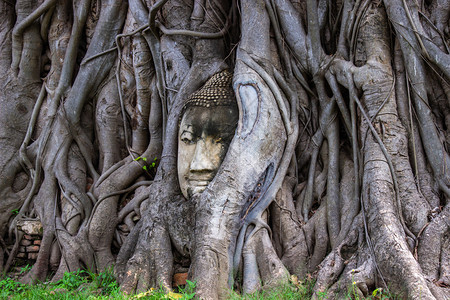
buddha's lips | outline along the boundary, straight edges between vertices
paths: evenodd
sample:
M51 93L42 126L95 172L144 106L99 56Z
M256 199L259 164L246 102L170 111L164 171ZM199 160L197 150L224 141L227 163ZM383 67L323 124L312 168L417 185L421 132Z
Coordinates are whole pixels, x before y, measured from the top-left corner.
M205 187L209 184L211 180L188 180L190 185L193 186L199 186L197 187L205 186Z
M196 172L191 172L186 178L187 181L189 185L194 186L206 186L213 180L215 176L215 172L202 172L194 173Z

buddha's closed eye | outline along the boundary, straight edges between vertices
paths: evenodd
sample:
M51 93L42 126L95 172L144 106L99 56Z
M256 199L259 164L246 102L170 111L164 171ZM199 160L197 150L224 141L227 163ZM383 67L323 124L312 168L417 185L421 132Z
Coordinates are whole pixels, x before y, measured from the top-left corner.
M193 133L188 131L183 131L181 135L180 136L180 140L185 143L187 144L191 144L195 143L196 138L195 137Z

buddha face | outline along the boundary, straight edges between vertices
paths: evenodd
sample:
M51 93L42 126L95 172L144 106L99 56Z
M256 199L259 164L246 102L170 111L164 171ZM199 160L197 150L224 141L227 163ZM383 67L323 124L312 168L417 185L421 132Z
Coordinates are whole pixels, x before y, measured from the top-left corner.
M183 195L189 200L194 194L202 193L215 176L225 156L234 134L238 118L238 113L236 107L232 106L214 106L210 107L194 106L190 106L186 111L182 118L178 136L178 155L177 160L179 184Z

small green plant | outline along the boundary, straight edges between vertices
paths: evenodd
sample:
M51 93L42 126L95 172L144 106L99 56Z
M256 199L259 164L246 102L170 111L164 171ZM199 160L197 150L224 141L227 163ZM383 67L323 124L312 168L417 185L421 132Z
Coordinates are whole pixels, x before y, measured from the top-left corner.
M19 274L23 274L26 273L32 269L32 266L28 264L27 265L21 268Z
M402 299L402 298L389 292L389 290L381 288L377 288L370 293L370 291L367 296L363 296L359 290L358 286L358 282L352 277L352 281L350 285L344 290L346 294L345 295L345 299L363 300L387 300Z
M111 267L104 272L98 274L92 273L89 275L91 276L94 287L95 287L101 290L101 294L104 295L109 295L119 291L119 287L113 273L113 271Z
M74 290L78 288L83 284L88 282L87 277L88 276L86 272L82 270L77 270L79 271L72 272L68 272L64 274L62 279L56 282L56 287L70 291Z
M352 296L354 299L358 299L360 298L357 292L358 287L357 286L357 282L353 280L353 274L352 277L352 284L349 290L349 292L351 295L350 299Z
M17 215L19 213L19 209L15 209L11 210L12 215Z
M151 169L155 168L157 160L157 157L155 157L151 163L147 166L148 165L144 165L142 166L143 170L147 171ZM134 159L134 161L138 161L141 160L145 162L147 162L147 158L145 157L138 156L138 157Z
M394 295L392 294L388 291L382 288L378 288L374 290L373 290L370 296L369 296L365 299L381 300L396 299L400 299L402 298L397 295Z
M183 296L182 300L183 299L187 299L185 300L192 299L195 297L195 289L196 283L189 280L186 280L186 285L183 287L179 287L178 289L179 291Z
M4 279L0 281L0 298L4 298L6 296L13 294L20 293L24 292L27 288L28 286L16 281L11 278L7 277L4 278Z

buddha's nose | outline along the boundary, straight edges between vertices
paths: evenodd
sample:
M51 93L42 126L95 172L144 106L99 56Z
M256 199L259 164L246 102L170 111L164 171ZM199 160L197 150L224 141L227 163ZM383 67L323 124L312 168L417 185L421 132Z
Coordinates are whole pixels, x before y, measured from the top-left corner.
M214 171L215 167L213 158L211 157L212 153L210 153L208 145L208 141L202 139L197 142L193 159L192 160L190 166L190 171L195 172L203 172L207 171L209 172Z

